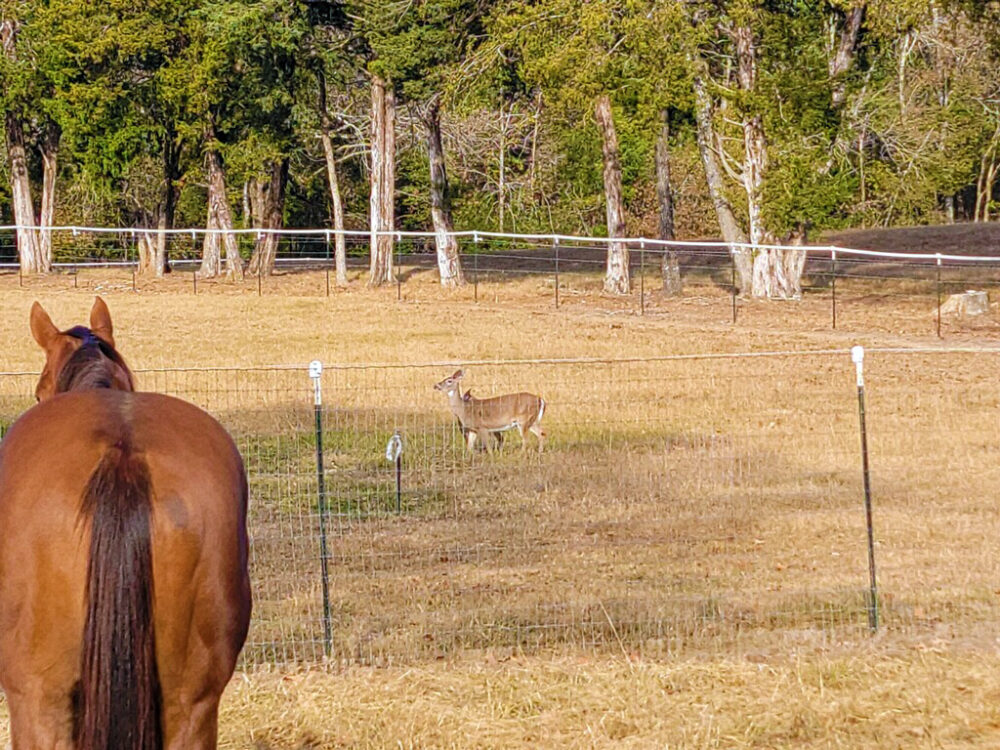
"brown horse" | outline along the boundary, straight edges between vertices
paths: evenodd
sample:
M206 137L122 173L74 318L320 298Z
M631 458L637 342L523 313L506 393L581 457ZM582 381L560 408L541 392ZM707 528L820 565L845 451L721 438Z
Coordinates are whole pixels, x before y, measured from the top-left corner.
M110 314L99 297L91 310L90 326L60 332L37 302L31 307L31 331L47 358L36 392L39 402L16 421L0 444L0 683L8 698L13 748L100 750L216 748L218 704L246 637L251 607L246 524L247 484L243 462L231 438L213 418L195 406L165 395L133 392L132 374L115 349Z

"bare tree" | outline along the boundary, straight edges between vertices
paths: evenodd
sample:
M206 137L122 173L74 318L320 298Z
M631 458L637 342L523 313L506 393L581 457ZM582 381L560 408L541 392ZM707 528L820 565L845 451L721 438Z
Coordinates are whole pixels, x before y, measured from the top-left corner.
M625 237L626 230L624 216L622 189L622 181L617 136L611 109L610 98L606 95L600 95L595 103L595 115L602 138L602 153L607 229L609 238ZM627 245L623 242L611 241L608 245L604 290L614 294L628 294L630 290L629 257Z
M370 254L371 260L368 286L378 286L392 281L393 275L395 168L395 98L391 87L380 76L373 76L371 82L371 129Z
M203 262L198 274L205 278L211 278L219 275L221 271L220 243L225 246L226 256L226 274L228 278L241 281L244 277L243 263L240 255L236 236L233 232L234 225L226 187L222 158L215 140L214 128L210 124L206 132L207 147L205 157L207 175L208 209L207 228L211 230L221 230L221 235L212 231L206 232L203 245Z
M438 265L441 285L447 287L456 287L465 283L460 261L458 243L453 233L449 189L441 131L440 97L436 94L427 105L422 118L426 129L430 176L431 215L434 230Z
M17 228L16 233L21 270L26 273L48 273L51 269L51 256L44 256L36 228L37 224L32 199L25 134L25 126L18 112L11 106L4 115L5 144L7 152L13 217ZM11 62L17 62L16 46L19 27L16 20L8 18L0 21L0 45L6 58Z
M43 263L50 267L53 256L52 239L50 228L53 224L55 208L55 190L58 167L58 154L61 136L61 130L55 122L49 121L46 125L41 145L41 155L43 171L43 179L39 225L39 253Z
M326 81L322 68L317 68L316 73L319 96L318 106L320 119L320 135L326 164L328 183L330 191L333 226L335 233L335 275L338 286L348 286L346 262L346 239L344 233L344 215L332 136L333 125L327 106Z
M798 278L789 278L789 274L801 268L797 254L794 259L786 256L793 251L772 247L776 242L772 233L766 229L763 212L763 193L768 164L768 150L762 113L747 105L754 101L758 76L758 49L756 35L747 17L733 25L724 24L720 27L727 34L734 48L737 97L738 126L741 134L742 158L737 167L715 134L712 122L712 104L703 77L708 75L708 67L701 58L696 58L697 67L694 82L699 145L724 238L731 243L743 234L723 197L716 153L721 157L723 167L742 187L746 202L747 230L743 247L733 245L732 250L741 293L750 293L753 297L791 298L797 295L800 288Z
M260 224L261 231L258 236L250 262L248 272L253 275L271 275L275 267L280 234L272 230L279 230L283 225L283 215L289 168L289 161L287 157L272 161L269 166L268 180L264 190L264 200L262 220Z
M722 170L715 149L716 135L713 123L713 108L712 99L706 88L705 75L706 65L699 59L695 59L701 71L692 78L695 95L695 111L697 130L697 143L705 173L709 192L724 241L730 244L730 251L736 264L739 289L742 294L750 293L751 287L752 257L742 246L747 242L747 238L736 217L731 204L726 196Z
M844 104L846 97L846 84L844 77L850 71L854 64L860 32L866 9L866 0L860 0L856 5L847 11L845 20L840 30L835 51L828 61L828 73L833 84L831 97L834 108L839 108Z
M788 297L792 285L785 276L784 250L759 246L772 243L773 238L765 228L763 218L763 196L764 178L768 165L768 154L762 116L760 112L744 111L742 117L744 156L741 175L747 202L749 243L754 247L752 281L751 286L753 297ZM745 23L732 28L731 35L736 48L737 66L737 78L741 92L748 96L754 93L757 83L758 54L755 34L749 24Z

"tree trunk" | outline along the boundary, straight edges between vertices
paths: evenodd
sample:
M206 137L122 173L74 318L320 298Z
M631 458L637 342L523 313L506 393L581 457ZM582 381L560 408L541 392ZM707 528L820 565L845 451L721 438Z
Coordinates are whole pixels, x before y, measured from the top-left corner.
M441 286L453 288L464 284L464 278L460 262L458 242L453 234L450 200L444 152L441 134L440 111L436 97L428 106L424 121L427 131L427 135L430 175L431 205L431 214L435 235L437 259Z
M758 113L743 112L744 160L742 170L743 185L747 197L749 240L754 249L751 293L754 297L789 298L801 296L800 278L803 265L799 261L801 252L759 247L765 244L773 244L773 238L763 224L763 196L764 180L768 164L768 154L762 116ZM755 90L757 79L757 48L752 29L748 26L738 26L733 32L737 55L737 76L741 92L751 96Z
M159 277L163 275L166 264L165 251L166 247L164 231L167 227L167 218L164 206L158 204L151 215L149 211L140 208L139 215L137 221L140 225L137 231L136 244L138 259L136 271L138 275L154 275ZM159 231L155 232L150 230L154 223Z
M843 104L846 97L846 83L844 79L845 74L851 69L855 58L860 31L865 12L866 1L863 0L849 10L839 37L836 53L829 61L828 66L829 75L833 83L831 96L833 107L838 110Z
M156 235L156 241L153 261L155 270L156 277L161 278L169 271L168 258L167 251L168 247L166 230L172 226L172 220L168 219L166 209L161 214L158 219L157 225L160 230Z
M55 204L55 189L58 166L58 153L61 134L60 128L54 122L49 122L42 144L41 153L43 169L43 180L39 226L39 253L42 266L47 271L51 270L53 257L52 236L50 228L53 224Z
M805 245L807 241L807 226L801 222L788 236L784 244L789 247L782 251L781 263L783 276L787 279L787 287L783 296L787 298L800 299L802 294L801 281L807 255L806 250L794 250L790 247L797 247Z
M343 287L348 285L346 262L346 238L344 234L344 216L337 172L335 154L331 135L332 125L327 108L325 74L319 69L316 73L319 92L320 133L326 164L331 200L335 247L335 275L337 285Z
M955 201L955 197L952 193L948 195L944 196L944 203L946 218L948 224L954 224L956 219Z
M984 198L982 206L982 222L990 222L990 211L994 186L997 178L997 173L1000 166L997 162L994 156L990 163L985 175L984 186Z
M178 181L180 177L180 167L181 149L176 142L176 134L173 123L169 123L164 137L163 152L164 186L163 210L159 218L158 225L162 230L170 229L174 227L178 194ZM166 231L162 231L157 236L157 243L155 257L155 276L160 277L170 272L169 259L169 241Z
M749 242L755 246L763 243L765 233L762 221L762 196L764 176L767 166L767 151L761 115L744 112L742 125L744 146L743 185L747 198L748 206ZM756 45L752 30L745 25L734 30L738 63L738 79L741 91L751 96L756 88L757 66Z
M24 143L23 124L14 112L7 112L5 118L5 131L11 190L12 211L14 222L17 226L16 234L20 265L23 273L45 273L50 270L43 262L32 201L26 151Z
M217 215L212 206L212 199L210 195L207 207L206 230L203 241L202 256L202 263L197 273L200 278L217 278L221 272L220 236L217 232L218 227L217 220Z
M139 259L137 274L163 277L169 270L167 250L168 242L166 230L173 226L177 194L176 184L179 168L179 152L174 143L175 136L172 127L168 126L167 131L164 135L162 155L163 159L163 199L156 206L151 217L147 211L142 211L142 223L145 228L155 223L158 232L140 231L137 243Z
M13 109L9 109L4 115L4 124L11 191L11 207L16 230L17 245L21 270L25 273L39 273L51 270L44 264L36 226L36 219L33 206L24 135L24 124ZM16 44L18 29L18 21L3 18L0 22L0 45L6 58L11 62L16 62Z
M858 47L862 23L865 15L867 0L855 0L857 4L848 10L838 36L835 50L828 60L828 71L831 84L831 101L832 109L838 116L838 124L828 148L828 157L824 165L819 170L819 174L825 176L830 174L837 162L837 154L849 150L847 140L851 135L853 128L845 127L844 118L841 112L847 97L847 76L854 64Z
M141 275L150 273L153 266L154 260L156 253L156 238L155 233L146 230L145 224L144 227L139 229L136 239L136 244L138 260L136 272Z
M368 286L378 286L393 281L394 219L395 159L395 103L393 91L379 76L373 76L371 87L372 108L371 113L370 269Z
M253 275L271 275L275 267L280 236L275 232L266 230L279 230L283 225L283 215L289 165L289 160L285 158L271 163L269 180L265 191L264 212L262 224L263 233L256 243L250 263L249 272Z
M253 214L250 201L250 180L244 180L242 191L242 216L243 228L248 228L252 226L253 218Z
M611 109L610 98L606 95L601 95L597 100L595 107L595 115L602 138L603 179L605 195L607 232L609 238L625 237L625 228L622 191L622 182L617 137ZM615 294L628 294L630 290L629 257L627 245L623 242L611 241L608 246L604 291Z
M989 207L992 197L993 187L997 170L997 149L1000 142L1000 126L994 132L989 144L981 156L979 172L977 176L975 201L973 215L973 221L977 223L981 221L989 221Z
M335 276L337 285L343 287L348 285L346 258L346 238L344 234L344 217L342 201L332 142L328 132L324 130L321 137L325 154L330 191L333 223L333 228L336 233L334 237L335 249Z
M240 257L237 236L231 232L234 228L231 210L228 199L221 155L217 149L210 147L206 153L206 161L208 188L208 229L223 230L221 234L214 232L207 232L203 246L203 261L198 273L202 278L214 278L222 273L221 254L220 247L225 247L227 279L240 280L244 279L243 264Z
M917 43L915 30L909 30L899 38L899 49L897 65L897 88L899 108L899 116L905 116L907 110L906 101L906 69L909 55Z
M253 227L262 227L264 224L264 220L266 197L265 184L255 178L251 178L248 182L249 202L250 211L248 218L248 228Z
M659 207L659 239L667 241L675 240L674 205L670 165L670 134L669 113L666 109L662 113L662 127L656 143L656 160L657 195ZM672 246L664 246L663 251L661 269L662 285L660 293L664 296L675 296L682 293L682 286L677 255Z
M542 110L542 89L539 87L536 97L536 105L533 118L533 125L531 143L530 160L529 183L531 193L534 197L537 167L538 151L538 142L539 128Z
M737 271L737 282L740 294L748 294L752 285L752 257L747 248L741 246L748 241L737 220L731 205L725 195L721 169L714 151L715 133L712 121L713 116L711 99L701 75L696 75L693 80L696 103L697 142L705 173L709 192L717 218L723 240L730 245L730 249Z

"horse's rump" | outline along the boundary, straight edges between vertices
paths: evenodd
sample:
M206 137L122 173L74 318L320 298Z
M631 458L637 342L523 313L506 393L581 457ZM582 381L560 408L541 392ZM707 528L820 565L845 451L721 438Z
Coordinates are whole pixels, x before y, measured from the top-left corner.
M67 729L77 750L134 748L152 750L179 736L214 738L215 710L196 710L199 699L216 703L232 673L249 624L250 596L247 572L246 479L241 458L229 435L211 416L187 402L156 394L94 390L60 394L30 409L11 427L0 446L0 679L9 691L44 673L47 696L64 694ZM39 713L38 705L10 700L13 732L15 711Z

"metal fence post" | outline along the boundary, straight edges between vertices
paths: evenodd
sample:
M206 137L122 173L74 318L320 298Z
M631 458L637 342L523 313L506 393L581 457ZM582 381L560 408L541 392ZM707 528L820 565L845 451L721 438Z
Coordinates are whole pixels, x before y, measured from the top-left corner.
M733 248L730 248L731 264L732 303L732 323L736 325L737 319L737 296L736 271L735 252Z
M836 301L836 263L837 259L836 250L832 250L831 254L832 266L832 279L831 283L832 297L832 329L836 329L837 316Z
M473 273L474 279L474 301L478 302L478 267L479 245L480 240L478 232L475 232L473 236L474 240L474 250L473 261L474 269Z
M640 314L644 316L645 310L644 287L644 267L645 247L644 240L640 240Z
M937 337L941 339L941 310L942 304L941 293L941 272L942 260L941 255L939 252L936 256L936 285L937 307L936 317Z
M137 270L139 260L138 255L137 243L135 231L133 228L130 233L130 237L132 242L132 247L137 251L135 252L136 258L136 265L132 267L132 291L137 292L136 280ZM128 249L126 253L128 256Z
M328 555L326 524L328 511L326 497L323 456L322 399L321 388L322 362L315 360L309 364L309 376L313 379L316 451L317 489L320 536L320 560L323 608L324 652L328 657L331 653L332 637L331 612L329 590Z
M878 629L879 618L875 560L869 463L865 414L865 395L863 371L864 347L855 345L851 350L851 356L856 368L862 457L863 479L867 533L869 571L868 612L869 627L873 632Z
M559 242L558 237L554 237L553 242L555 266L555 306L558 310L560 304L559 295L559 286L560 282L559 275Z
M401 275L401 235L397 233L395 246L396 248L396 258L395 271L397 286L397 301L401 301L401 284L402 280Z

